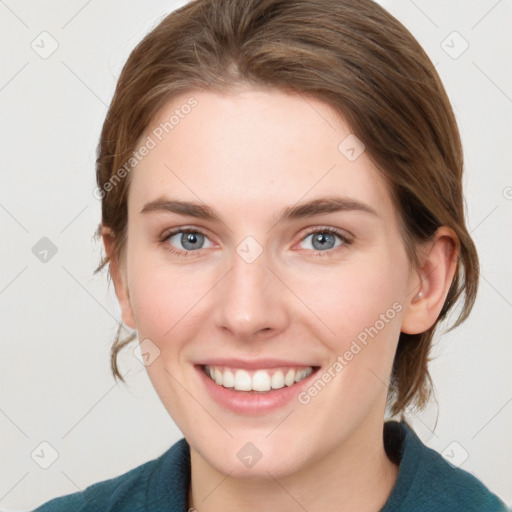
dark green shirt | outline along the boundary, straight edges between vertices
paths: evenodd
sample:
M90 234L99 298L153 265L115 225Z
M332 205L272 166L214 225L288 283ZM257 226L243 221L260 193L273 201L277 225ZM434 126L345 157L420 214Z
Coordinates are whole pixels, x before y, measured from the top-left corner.
M388 422L384 424L384 445L389 458L400 465L398 478L390 496L381 512L510 512L501 500L471 474L450 464L437 452L425 446L406 423ZM83 491L54 499L39 507L33 512L187 512L188 491L190 479L190 455L189 446L185 439L181 439L162 455L117 477L91 485Z

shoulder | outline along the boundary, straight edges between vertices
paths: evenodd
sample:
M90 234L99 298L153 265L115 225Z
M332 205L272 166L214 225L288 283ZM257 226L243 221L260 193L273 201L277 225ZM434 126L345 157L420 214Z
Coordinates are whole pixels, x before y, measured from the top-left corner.
M139 512L150 510L148 506L153 504L159 498L151 491L154 486L158 486L161 479L166 475L171 476L177 472L184 477L183 467L177 467L187 461L188 447L185 439L181 439L162 455L116 477L93 484L82 491L56 498L49 501L36 508L33 512L68 512L72 510L76 512L95 512L99 510L103 512ZM179 492L183 492L183 483L182 479L171 479Z
M124 506L129 500L133 508L130 510L145 510L144 501L149 477L160 459L156 459L145 463L119 476L93 484L82 491L53 499L37 508L34 512L61 512L73 510L75 512L87 512L95 510L109 511L124 511Z
M389 508L385 507L382 511L395 510L406 510L410 512L418 512L434 510L476 512L510 512L503 502L494 494L479 480L468 472L451 464L436 451L423 444L411 428L405 423L390 422L386 424L385 437L391 440L391 449L399 450L400 463L398 480L390 498L394 505Z

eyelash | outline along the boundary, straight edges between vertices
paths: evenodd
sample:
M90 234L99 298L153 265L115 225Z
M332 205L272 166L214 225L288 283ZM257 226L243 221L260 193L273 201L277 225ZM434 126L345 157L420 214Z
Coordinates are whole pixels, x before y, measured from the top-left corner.
M316 251L312 249L314 256L323 257L329 257L341 250L346 246L351 245L352 240L346 236L338 229L330 227L324 227L320 228L313 228L307 232L301 240L302 241L312 234L316 234L319 233L336 235L343 243L337 247L323 251ZM169 244L165 243L173 236L179 233L183 233L200 234L207 237L205 233L195 228L181 227L165 234L159 240L169 252L180 257L191 257L193 253L199 252L202 250L190 251L186 251L178 250Z

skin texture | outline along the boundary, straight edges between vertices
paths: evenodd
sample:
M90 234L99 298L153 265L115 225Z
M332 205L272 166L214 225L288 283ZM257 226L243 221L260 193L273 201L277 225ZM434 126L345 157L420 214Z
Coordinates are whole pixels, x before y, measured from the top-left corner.
M400 332L421 333L432 325L439 314L455 270L457 247L455 235L448 227L440 228L432 241L419 249L421 265L417 270L409 263L399 230L398 217L384 181L366 153L350 162L337 147L352 131L328 106L317 99L272 89L246 87L227 95L207 90L176 97L159 112L140 141L193 95L199 103L132 171L128 203L128 238L124 259L111 262L111 272L125 324L137 330L140 340L150 339L161 353L146 369L161 401L191 446L192 478L188 504L201 512L220 510L343 510L376 511L383 506L395 482L398 469L385 455L382 439L387 387ZM395 304L395 315L308 405L295 400L276 411L249 417L225 409L211 399L193 364L204 357L276 358L329 368L365 328L371 326ZM276 223L282 208L326 196L346 196L371 206L378 215L357 211L344 211ZM140 213L147 202L167 198L205 203L219 213L224 222L213 222L173 213ZM169 252L168 247L185 253L180 234L162 243L159 239L175 227L200 229L207 237L184 257ZM352 242L344 243L336 235L328 249L318 249L307 230L335 227ZM255 262L247 263L235 249L249 235L264 249ZM263 454L254 466L248 469L235 454L249 441ZM106 227L103 234L107 255L112 253L113 237Z

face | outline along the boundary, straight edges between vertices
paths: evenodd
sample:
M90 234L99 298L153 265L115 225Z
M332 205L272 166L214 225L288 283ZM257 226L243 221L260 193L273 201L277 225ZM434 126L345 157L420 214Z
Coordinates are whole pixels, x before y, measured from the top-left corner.
M398 226L398 218L385 183L367 155L354 141L351 130L325 103L313 98L274 90L247 88L235 93L196 92L175 98L158 113L140 142L152 147L132 172L128 203L128 236L123 271L127 296L121 303L124 322L136 329L151 354L147 372L161 400L199 458L213 468L231 476L288 475L314 464L323 457L350 449L361 432L382 432L388 380L411 286L412 272ZM173 128L167 133L160 127L175 114ZM182 108L192 96L196 99L193 108Z

